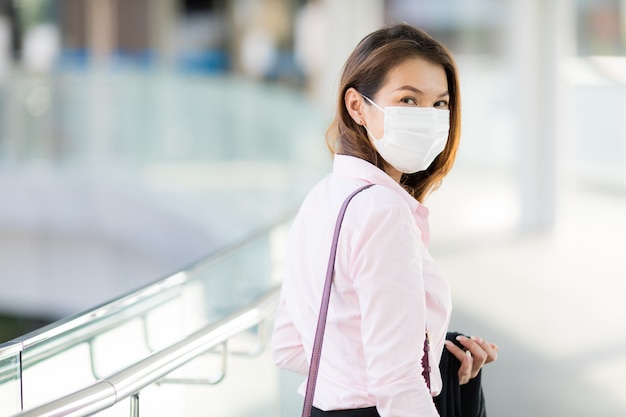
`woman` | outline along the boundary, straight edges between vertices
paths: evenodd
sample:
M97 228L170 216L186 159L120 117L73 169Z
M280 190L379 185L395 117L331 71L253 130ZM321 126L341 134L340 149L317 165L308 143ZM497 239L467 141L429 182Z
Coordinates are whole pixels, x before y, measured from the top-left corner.
M448 282L427 251L429 241L428 210L422 203L427 195L438 186L453 164L460 135L460 108L457 69L448 50L425 33L408 25L402 24L373 32L362 40L345 63L341 80L336 118L327 132L327 143L334 156L333 171L310 191L294 221L290 235L285 275L272 341L274 360L279 367L306 374L308 370L333 231L339 208L348 195L365 184L376 184L355 197L348 207L339 238L334 278L316 389L313 414L351 415L392 417L413 416L439 416L432 399L443 389L438 366L431 366L430 391L422 375L422 348L428 331L430 342L429 363L438 364L445 345L461 362L458 379L462 385L477 375L483 364L496 359L497 347L479 338L459 338L466 351L445 340L451 312L451 300Z

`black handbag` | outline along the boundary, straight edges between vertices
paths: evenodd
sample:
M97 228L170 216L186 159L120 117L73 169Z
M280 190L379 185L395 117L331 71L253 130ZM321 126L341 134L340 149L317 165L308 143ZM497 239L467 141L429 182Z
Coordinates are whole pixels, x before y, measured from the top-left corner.
M434 400L435 405L441 417L486 417L486 411L485 400L481 382L482 376L482 371L475 377L463 385L459 385L458 372L460 365L460 361L445 348L439 365L443 383L443 387L441 392ZM462 333L451 332L447 332L446 339L451 341L461 348L464 347L455 339Z

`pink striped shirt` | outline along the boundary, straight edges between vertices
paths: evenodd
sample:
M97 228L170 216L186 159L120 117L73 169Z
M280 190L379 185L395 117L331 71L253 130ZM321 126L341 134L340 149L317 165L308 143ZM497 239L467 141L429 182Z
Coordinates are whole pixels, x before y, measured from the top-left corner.
M356 195L347 209L339 240L334 279L314 403L315 407L325 410L360 408L376 406L381 417L439 416L431 399L441 391L441 376L438 369L451 311L451 300L448 282L427 251L429 238L428 209L414 199L388 175L373 165L356 157L336 155L332 172L313 188L303 203L290 231L285 275L272 340L273 357L279 367L305 374L308 370L334 226L341 202L353 191L366 183L378 184ZM421 360L426 327L431 336L431 394L422 376ZM305 390L306 380L298 389L302 395Z

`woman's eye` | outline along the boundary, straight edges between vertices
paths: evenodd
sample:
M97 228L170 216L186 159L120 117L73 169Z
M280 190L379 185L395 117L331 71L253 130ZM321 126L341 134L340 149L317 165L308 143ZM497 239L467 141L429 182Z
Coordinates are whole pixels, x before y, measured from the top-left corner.
M440 108L447 108L448 106L448 102L443 100L435 103L433 107Z
M401 102L405 104L416 105L417 103L415 99L410 97L406 97L406 98L401 99Z

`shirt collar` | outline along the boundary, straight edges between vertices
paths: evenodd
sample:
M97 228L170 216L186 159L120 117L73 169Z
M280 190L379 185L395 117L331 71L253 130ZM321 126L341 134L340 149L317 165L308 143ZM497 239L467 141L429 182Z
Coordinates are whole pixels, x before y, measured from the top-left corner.
M412 212L424 218L428 217L429 209L420 203L392 178L382 170L370 163L362 159L353 156L334 154L333 171L336 174L361 179L367 182L384 186L394 191L406 201Z

